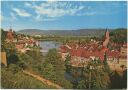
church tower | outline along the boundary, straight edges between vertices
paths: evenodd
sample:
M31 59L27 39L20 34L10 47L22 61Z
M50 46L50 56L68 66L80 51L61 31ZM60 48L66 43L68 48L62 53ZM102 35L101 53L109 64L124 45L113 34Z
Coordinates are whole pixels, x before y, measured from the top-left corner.
M109 33L108 29L106 29L105 36L104 35L105 39L103 43L103 47L107 47L107 46L109 42L110 36L109 38Z
M13 31L11 27L7 33L7 39L12 41L14 37L13 35Z

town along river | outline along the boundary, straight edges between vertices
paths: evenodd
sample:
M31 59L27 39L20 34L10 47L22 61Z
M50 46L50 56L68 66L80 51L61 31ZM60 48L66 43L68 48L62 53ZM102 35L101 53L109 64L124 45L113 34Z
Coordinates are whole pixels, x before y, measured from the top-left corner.
M81 77L84 77L82 76L82 72L83 70L82 69L84 68L80 67L72 67L72 65L70 71L69 71L66 70L65 74L65 78L70 81L72 82L74 87L72 88L76 88L78 81L82 80L80 79L85 79ZM59 49L59 48L61 45L62 44L54 41L40 41L39 44L42 49L41 48L41 53L42 51L43 55L46 55L49 50L54 48ZM113 79L111 80L112 82L112 86L110 87L114 88L113 87L117 88L115 87L120 88L120 84L121 85L119 81L118 85L114 84L116 83L121 79L118 77L121 77L117 74L118 75L114 74L115 75L111 78L115 77L114 78L116 79L114 81ZM126 85L125 81L127 81L127 79L123 79L125 80L121 83L125 83ZM127 76L127 72L126 74L123 75Z
M59 48L61 45L61 43L53 41L40 41L39 44L40 45L42 54L45 56L49 50L55 48L55 49L59 49ZM76 82L82 79L81 77L80 79L81 75L82 68L74 67L70 67L72 68L70 73L66 72L65 73L65 78L70 81L72 82Z

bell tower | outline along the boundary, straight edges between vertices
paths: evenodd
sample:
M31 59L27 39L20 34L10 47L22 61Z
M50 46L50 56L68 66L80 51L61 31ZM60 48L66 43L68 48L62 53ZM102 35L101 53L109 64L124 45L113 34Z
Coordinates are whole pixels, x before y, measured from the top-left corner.
M107 47L107 46L109 42L110 36L109 38L109 33L108 29L106 29L105 36L104 35L105 39L103 43L103 47Z
M10 27L9 31L7 33L7 39L11 40L12 41L14 37L13 36L13 31L11 27Z

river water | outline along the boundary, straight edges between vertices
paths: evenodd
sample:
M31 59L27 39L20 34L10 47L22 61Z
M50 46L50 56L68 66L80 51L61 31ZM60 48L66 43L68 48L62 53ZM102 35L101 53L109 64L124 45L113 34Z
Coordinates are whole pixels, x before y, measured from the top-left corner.
M54 49L59 49L59 48L61 44L62 43L60 43L53 41L40 41L39 44L41 48L41 51L44 55L48 53L47 52L51 49L56 48Z
M59 49L59 47L63 44L53 41L40 41L39 44L41 48L41 51L44 56L47 54L50 49L55 49L53 48L58 49ZM79 81L81 79L79 78L74 78L72 74L70 73L65 72L65 78L70 81L72 82L73 81L77 81L75 80ZM77 73L78 71L80 74L81 69L77 69L79 68L75 69Z
M47 52L51 49L56 48L54 49L59 49L59 48L61 45L62 44L54 41L40 41L39 44L42 49L41 48L41 53L42 51L43 55L48 53ZM72 67L74 69L71 69L75 71L73 72L77 72L73 74L71 71L71 73L65 72L65 75L64 75L66 79L73 83L75 82L75 83L83 79L81 76L82 70L82 68ZM77 73L77 78L76 76ZM75 76L74 77L74 75L75 75ZM118 79L118 78L117 77L117 79Z

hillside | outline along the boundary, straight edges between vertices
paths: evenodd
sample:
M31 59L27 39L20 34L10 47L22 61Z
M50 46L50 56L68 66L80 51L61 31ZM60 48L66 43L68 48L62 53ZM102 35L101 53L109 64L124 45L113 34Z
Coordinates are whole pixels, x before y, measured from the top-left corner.
M105 30L106 29L87 29L73 30L46 30L32 29L23 29L25 30L21 30L17 32L20 33L30 35L34 35L38 34L43 35L60 35L65 36L69 35L74 36L100 36L104 34Z
M110 32L110 36L112 41L116 43L126 43L127 41L127 29L115 29L114 31Z

